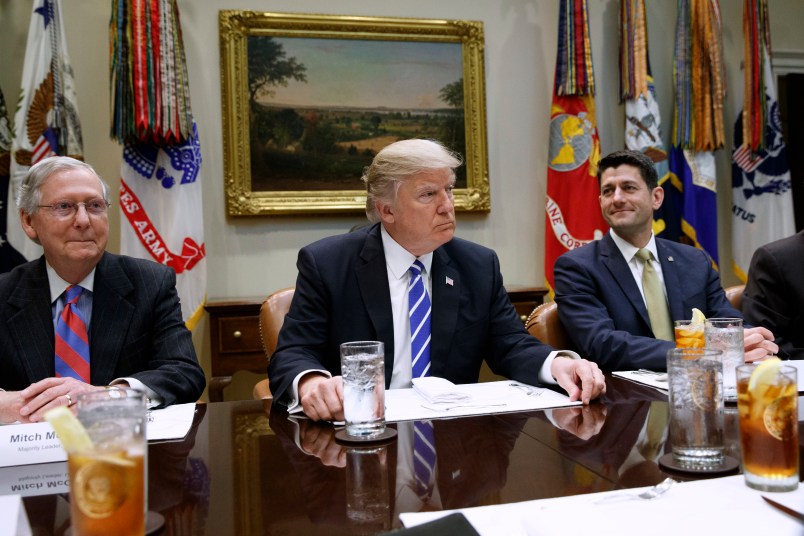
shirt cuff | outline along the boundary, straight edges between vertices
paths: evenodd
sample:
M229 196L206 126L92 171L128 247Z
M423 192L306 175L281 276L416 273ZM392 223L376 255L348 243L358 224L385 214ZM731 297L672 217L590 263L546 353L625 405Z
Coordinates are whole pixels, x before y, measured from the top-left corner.
M558 384L551 372L551 367L554 359L558 357L562 358L581 359L579 354L573 351L567 350L557 350L550 353L539 371L539 381L545 384L556 385Z
M136 378L126 377L118 378L112 381L109 385L114 385L125 382L132 388L144 392L147 398L147 408L151 409L162 405L163 402L160 396L153 390Z
M332 377L331 373L326 370L310 369L300 373L295 377L291 387L285 397L289 396L287 411L291 414L303 412L303 409L300 403L298 392L298 385L301 378L305 375L313 372L322 374L329 378Z

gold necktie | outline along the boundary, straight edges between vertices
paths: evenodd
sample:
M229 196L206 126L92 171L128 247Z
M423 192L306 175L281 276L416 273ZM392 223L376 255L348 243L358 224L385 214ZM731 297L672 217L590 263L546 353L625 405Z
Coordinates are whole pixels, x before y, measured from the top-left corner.
M640 259L643 263L642 282L644 294L652 330L656 338L670 341L674 341L674 334L667 304L659 277L653 265L651 252L643 248L636 253L636 257Z

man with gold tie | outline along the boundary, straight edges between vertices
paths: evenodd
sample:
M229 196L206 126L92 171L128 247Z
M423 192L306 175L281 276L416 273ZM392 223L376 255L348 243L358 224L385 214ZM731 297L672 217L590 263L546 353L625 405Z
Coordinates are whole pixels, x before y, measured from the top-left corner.
M28 237L43 246L43 256L0 276L0 388L0 423L40 421L44 412L58 406L73 407L80 393L104 389L110 384L135 387L147 393L151 407L198 400L205 386L204 374L198 363L189 332L182 321L174 270L150 261L111 254L105 251L108 237L109 188L89 165L70 157L47 157L31 167L21 184L17 197L21 223Z
M707 254L700 249L655 237L653 231L653 212L661 206L664 196L653 162L641 152L624 150L607 155L598 163L601 211L611 229L603 238L566 253L557 259L554 270L556 300L560 319L579 351L606 371L646 369L665 370L667 351L674 347L673 320L691 319L693 307L701 310L706 317L741 317L741 313L730 305L721 286L720 278ZM745 359L751 361L779 352L770 331L761 327L745 328Z
M605 392L605 382L598 367L572 353L557 351L528 335L504 289L497 255L490 249L453 237L456 224L452 192L460 159L435 141L417 139L398 141L381 150L362 176L367 188L367 214L374 225L347 234L326 238L299 251L297 287L267 371L275 401L316 420L340 420L344 417L339 345L345 341L378 340L385 343L386 387L410 388L412 378L427 375L443 377L455 383L476 383L484 359L495 373L530 384L557 383L575 400L586 402Z

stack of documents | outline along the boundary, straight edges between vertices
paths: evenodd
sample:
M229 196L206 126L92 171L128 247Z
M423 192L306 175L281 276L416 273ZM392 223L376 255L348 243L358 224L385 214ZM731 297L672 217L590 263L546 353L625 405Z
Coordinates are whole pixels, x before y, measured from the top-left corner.
M414 380L414 387L409 389L395 389L386 391L386 421L390 422L501 413L542 409L580 405L581 401L571 402L568 396L548 389L528 385L513 381L503 381L456 385L442 378L427 377Z

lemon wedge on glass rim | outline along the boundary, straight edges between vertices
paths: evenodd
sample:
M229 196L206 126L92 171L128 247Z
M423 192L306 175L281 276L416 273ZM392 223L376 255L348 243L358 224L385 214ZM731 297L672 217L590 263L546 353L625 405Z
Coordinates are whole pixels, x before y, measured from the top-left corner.
M703 325L707 319L701 310L697 308L693 308L692 313L691 324L699 324Z
M754 396L759 395L758 389L761 388L763 392L773 381L778 374L782 366L782 362L778 357L774 357L762 361L754 370L749 378L748 387L748 391Z
M93 445L89 435L84 427L68 408L64 406L61 406L48 411L44 414L44 418L54 429L64 449L68 453L73 453L87 451L91 450Z

